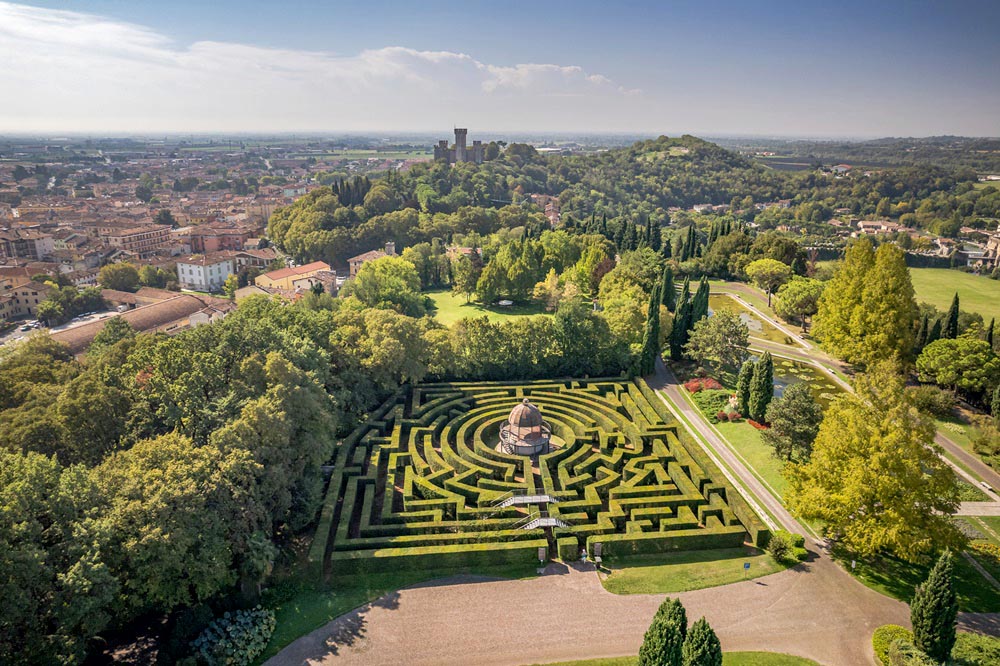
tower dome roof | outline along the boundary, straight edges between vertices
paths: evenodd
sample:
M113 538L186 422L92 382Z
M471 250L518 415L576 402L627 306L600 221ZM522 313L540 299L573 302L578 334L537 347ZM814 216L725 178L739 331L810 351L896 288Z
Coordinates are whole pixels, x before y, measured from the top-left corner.
M522 402L514 407L511 412L508 419L510 425L516 427L535 427L543 425L543 419L539 409L525 397Z

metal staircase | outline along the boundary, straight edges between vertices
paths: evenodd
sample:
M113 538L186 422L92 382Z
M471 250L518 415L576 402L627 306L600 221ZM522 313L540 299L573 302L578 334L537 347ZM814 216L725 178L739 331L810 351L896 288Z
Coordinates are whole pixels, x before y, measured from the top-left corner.
M528 530L533 529L550 527L568 527L569 525L558 518L548 516L535 511L517 522L512 527L515 529L524 529Z
M518 506L531 504L558 503L558 499L550 495L544 494L526 495L528 494L514 494L513 490L493 502L492 506L495 510L512 506Z

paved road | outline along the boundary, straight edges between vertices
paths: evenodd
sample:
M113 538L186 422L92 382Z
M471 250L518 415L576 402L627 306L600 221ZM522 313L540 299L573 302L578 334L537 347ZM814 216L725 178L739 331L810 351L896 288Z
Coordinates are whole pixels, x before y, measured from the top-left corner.
M355 665L458 665L507 666L634 654L663 595L614 595L604 590L591 566L552 564L544 576L528 580L500 581L471 577L457 577L402 590L347 614L297 641L266 663L270 666L298 666L302 664ZM685 603L690 621L705 615L718 634L725 650L768 650L800 655L825 664L852 666L871 663L870 636L875 627L884 623L908 624L908 611L903 604L866 589L826 558L760 579L676 595Z
M957 515L980 516L1000 516L1000 502L962 502Z

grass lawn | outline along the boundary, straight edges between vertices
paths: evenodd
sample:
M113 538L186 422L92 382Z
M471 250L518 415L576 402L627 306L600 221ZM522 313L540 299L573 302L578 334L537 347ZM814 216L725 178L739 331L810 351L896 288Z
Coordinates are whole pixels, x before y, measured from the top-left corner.
M275 607L276 627L267 647L256 663L261 663L275 654L294 640L322 626L335 618L391 592L424 581L464 573L476 573L489 576L509 578L523 578L536 575L536 564L502 567L471 571L463 569L404 571L339 579L335 578L327 585L304 588Z
M817 666L814 661L800 657L783 654L767 652L726 652L723 656L723 666ZM574 661L543 665L536 664L531 666L636 666L638 662L638 656L632 656Z
M786 565L776 563L769 555L753 548L739 548L693 551L628 557L605 563L611 574L601 582L608 591L617 594L651 594L674 593L717 586L744 580L744 563L749 562L751 567L746 578L756 578L785 570Z
M834 554L848 572L852 572L858 580L873 590L908 603L913 595L914 588L926 578L934 561L915 564L889 557L868 561L857 559L857 566L853 573L851 567L851 555L835 550ZM954 572L954 586L958 598L959 610L967 612L1000 612L1000 594L959 554L953 558Z
M774 490L779 499L784 496L788 484L782 473L784 462L774 457L773 450L763 442L759 431L748 423L744 421L735 423L726 422L719 423L715 426L727 441L745 460L761 479Z
M713 312L725 310L737 314L748 327L750 336L756 338L780 344L788 344L789 337L771 324L763 320L736 300L725 294L717 293L710 294L709 301L710 308Z
M448 326L461 319L488 316L491 321L503 321L525 316L548 315L543 305L535 303L513 305L508 307L492 306L488 307L475 302L467 303L465 296L458 296L449 291L437 291L424 293L433 301L433 316L444 325Z
M987 324L992 317L1000 318L1000 281L981 276L949 269L910 268L911 279L916 292L917 301L931 304L943 311L947 310L956 291L959 295L961 309L970 312L975 312L981 315Z
M962 519L968 522L983 534L986 540L1000 546L1000 516L964 516Z

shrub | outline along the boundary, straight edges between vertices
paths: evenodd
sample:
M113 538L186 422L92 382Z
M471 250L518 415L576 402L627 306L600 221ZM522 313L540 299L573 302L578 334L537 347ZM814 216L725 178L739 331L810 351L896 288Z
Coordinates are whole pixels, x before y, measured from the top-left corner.
M759 430L767 430L770 428L765 424L760 423L751 419L747 419L747 421L750 425Z
M241 610L233 612L227 612L220 618L213 621L191 644L197 658L211 666L242 666L252 663L264 650L275 628L275 614L271 611L258 607L252 610Z
M1000 566L1000 546L987 542L974 542L969 544L969 549L973 551L976 555L991 560L996 566Z
M720 410L716 415L716 419L721 422L727 421L730 419L729 418L728 414L724 411Z
M878 627L873 634L872 641L873 648L875 655L879 662L885 666L890 666L889 655L890 648L894 642L901 639L907 642L912 642L913 636L910 630L898 625L889 624Z
M939 666L937 661L933 660L907 640L900 638L895 640L889 645L888 652L888 663L892 666Z
M769 554L779 563L789 563L799 561L803 561L807 558L808 553L804 546L804 536L792 533L782 530L773 533L766 549Z
M956 404L956 400L953 394L934 385L922 385L920 386L910 387L906 389L914 401L916 407L921 411L940 418L945 418L953 415Z
M1000 638L996 637L970 633L958 633L956 643L952 651L952 659L955 663L970 666L987 666L1000 664Z
M703 390L720 390L724 387L716 380L709 377L691 379L683 385L691 393L696 393Z

